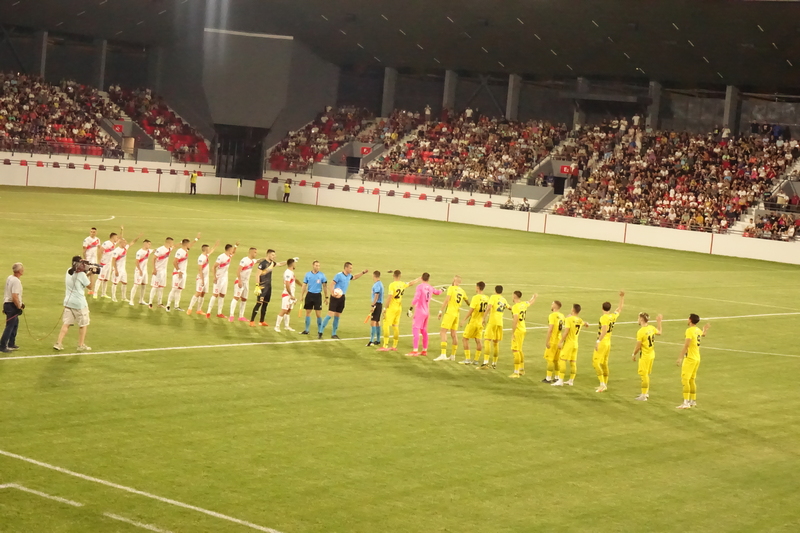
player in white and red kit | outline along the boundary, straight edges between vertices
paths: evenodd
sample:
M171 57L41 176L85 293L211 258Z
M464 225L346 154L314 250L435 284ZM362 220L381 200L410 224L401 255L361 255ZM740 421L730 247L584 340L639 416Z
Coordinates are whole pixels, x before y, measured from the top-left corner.
M286 261L287 268L284 273L283 280L281 308L276 320L275 331L281 332L280 326L282 321L285 323L285 329L288 331L296 331L289 326L291 311L296 301L295 294L296 280L294 272L295 268L295 259L293 258Z
M108 287L108 282L111 281L113 267L112 262L112 254L120 237L117 233L112 232L109 236L109 239L101 244L100 249L101 256L100 261L101 269L98 278L95 283L93 296L96 300L101 294L103 298L110 298L107 293Z
M126 265L127 255L129 247L135 243L139 237L135 237L129 244L123 237L117 242L117 246L112 253L112 302L118 301L116 297L117 293L117 288L120 283L122 284L122 300L127 301L127 276Z
M234 283L234 297L231 304L230 310L229 321L233 323L235 316L235 312L237 304L239 305L239 321L248 322L244 316L247 297L249 290L249 280L256 262L257 248L251 247L248 252L248 255L240 261L236 279Z
M427 355L428 339L428 333L427 328L430 315L429 305L432 295L440 295L444 291L432 287L428 282L430 275L429 273L423 273L421 277L422 281L417 287L411 305L413 309L413 351L405 355L414 357ZM423 347L422 352L418 351L420 334L422 337Z
M168 265L168 260L173 247L173 238L167 237L163 245L156 249L153 254L153 267L151 281L151 288L150 297L148 305L152 309L156 296L157 298L158 307L163 307L163 290L166 285L166 273Z
M141 293L139 303L146 306L146 302L144 301L145 287L147 283L147 266L149 258L151 254L151 241L146 238L143 242L142 248L138 250L135 256L136 260L134 274L134 284L132 288L129 303L133 307L135 295L138 289L141 288Z
M188 264L188 253L193 243L199 241L200 233L193 241L184 238L181 242L181 246L176 252L173 261L173 265L172 288L168 296L166 311L170 313L173 303L177 311L184 311L180 307L180 300L181 294L186 285L186 281Z
M204 297L209 288L209 257L219 245L219 241L217 241L213 248L206 244L202 244L201 253L197 259L198 273L196 277L196 292L191 301L187 310L187 315L191 314L196 303L197 305L197 314L204 315L203 308Z
M212 268L211 276L214 282L212 295L210 299L206 317L209 319L216 300L218 302L217 313L217 318L227 318L222 312L224 307L224 298L227 291L228 279L228 270L239 243L238 242L234 245L226 244L224 253L220 254L217 258Z
M83 250L83 258L90 263L97 263L97 251L100 244L100 239L96 237L97 231L96 227L92 227L90 230L90 235L84 239L82 246ZM93 281L94 275L93 273L89 273L89 277L90 283L89 288L93 287L94 285ZM90 295L94 294L90 288L89 292Z

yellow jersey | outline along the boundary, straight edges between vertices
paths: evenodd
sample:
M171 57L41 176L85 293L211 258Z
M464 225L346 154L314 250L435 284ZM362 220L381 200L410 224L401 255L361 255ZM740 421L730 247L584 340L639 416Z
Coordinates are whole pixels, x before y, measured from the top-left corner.
M686 329L685 338L691 341L687 350L687 359L691 359L700 362L700 349L701 337L703 336L703 332L698 326L692 326Z
M548 318L548 324L553 327L551 335L550 340L551 345L557 345L560 340L560 337L564 327L564 315L560 312L551 312Z
M472 297L470 304L470 308L472 309L472 313L470 317L470 322L482 325L484 316L489 304L489 298L483 294L477 294Z
M462 302L467 300L467 293L459 286L451 285L447 290L446 295L450 297L445 313L447 315L459 315L460 306Z
M654 350L655 337L658 331L656 327L651 325L647 325L640 328L637 333L636 338L637 341L641 342L641 358L651 358L655 356L655 348Z
M620 314L615 312L602 315L599 320L598 333L598 341L601 335L603 326L608 326L606 335L603 340L604 343L608 342L610 343L612 333L616 322Z
M488 304L491 309L488 320L487 325L503 325L503 313L509 306L507 301L501 294L495 294L488 298Z
M390 284L388 288L389 304L387 309L402 308L402 301L405 289L409 287L408 283L400 281L395 281Z
M512 306L512 315L517 315L519 319L517 325L516 331L526 332L526 326L525 322L526 314L529 304L526 302L518 302Z
M578 345L578 336L582 328L585 324L585 321L578 316L570 315L564 320L564 327L566 330L565 345L572 343L576 346Z

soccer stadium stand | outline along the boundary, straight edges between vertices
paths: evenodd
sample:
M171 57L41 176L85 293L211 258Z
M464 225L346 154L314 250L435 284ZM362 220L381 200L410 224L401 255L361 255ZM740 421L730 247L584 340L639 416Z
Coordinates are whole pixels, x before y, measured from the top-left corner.
M140 126L164 148L172 153L180 161L187 162L206 163L210 161L209 147L204 137L181 118L169 107L163 98L155 94L149 89L139 89L131 90L122 88L118 85L112 85L109 89L109 95L112 101L122 108L126 114Z
M568 192L553 212L563 215L704 231L724 232L750 210L769 198L780 177L792 166L792 145L770 134L727 137L719 132L699 135L674 131L645 132L632 128L622 135L594 128L581 134L573 155L583 169L582 177L574 190ZM785 220L777 223L789 225Z
M373 117L371 113L364 109L353 107L345 107L335 108L328 106L315 120L298 130L289 132L286 138L273 148L269 155L269 165L272 170L304 171L314 162L319 162L345 144L353 140L372 123Z
M424 121L419 112L414 112L403 110L394 110L388 118L383 118L371 128L359 135L358 141L365 143L383 143L387 149L395 145L406 136L412 133Z
M96 89L71 82L63 82L60 87L46 83L40 77L13 73L0 73L0 150L45 153L56 153L119 157L121 153L116 142L104 133L99 124L100 119L115 111L100 97Z
M497 193L506 189L510 184L523 177L557 145L567 134L567 126L534 121L526 122L510 122L500 119L483 116L473 119L462 114L440 121L423 124L412 138L400 144L371 163L366 173L368 178L376 180L409 181L425 185L489 193Z

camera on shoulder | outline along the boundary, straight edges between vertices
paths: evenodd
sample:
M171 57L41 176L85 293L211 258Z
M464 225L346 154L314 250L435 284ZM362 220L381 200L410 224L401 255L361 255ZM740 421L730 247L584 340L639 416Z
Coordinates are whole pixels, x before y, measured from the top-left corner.
M99 274L101 270L101 265L89 262L83 259L73 261L72 268L73 273L79 273L81 272L89 274Z

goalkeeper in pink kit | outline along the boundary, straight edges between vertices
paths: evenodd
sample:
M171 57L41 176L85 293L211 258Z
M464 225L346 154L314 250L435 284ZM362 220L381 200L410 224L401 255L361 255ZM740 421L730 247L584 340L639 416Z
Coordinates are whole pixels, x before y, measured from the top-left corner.
M432 287L428 282L430 275L429 273L423 273L421 277L422 282L418 285L409 312L410 316L413 308L413 351L405 355L412 357L423 356L427 356L428 338L428 333L427 329L429 316L430 316L429 305L432 295L440 295L444 291ZM420 334L421 334L423 346L422 352L418 351Z

